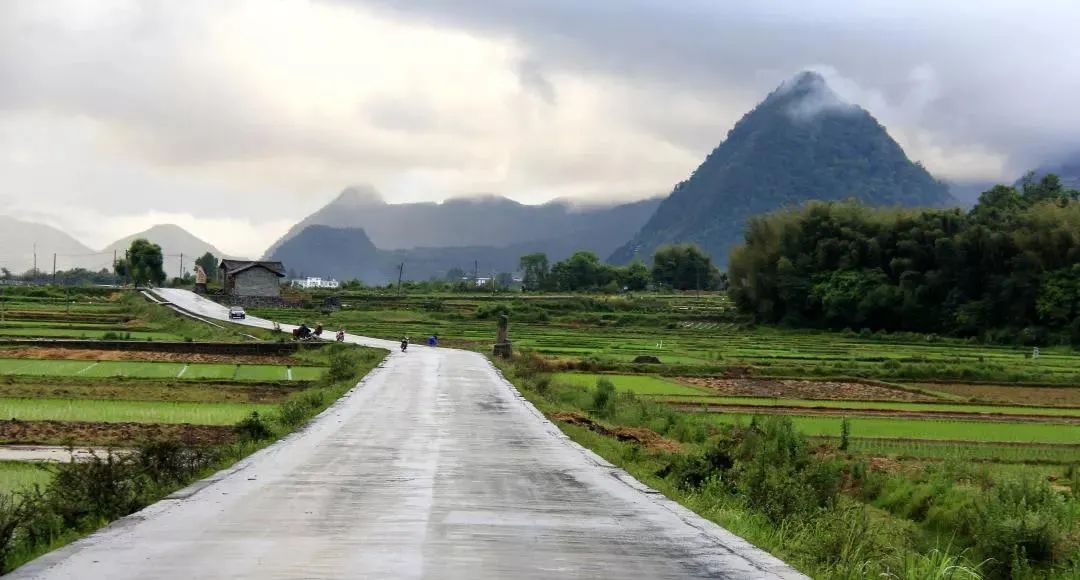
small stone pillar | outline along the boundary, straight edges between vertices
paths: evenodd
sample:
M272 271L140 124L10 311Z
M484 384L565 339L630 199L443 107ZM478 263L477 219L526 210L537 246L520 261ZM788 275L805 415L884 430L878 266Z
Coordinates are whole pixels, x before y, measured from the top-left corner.
M498 330L496 343L493 349L493 355L504 358L512 358L512 347L511 342L508 337L508 323L509 319L507 315L500 315L498 322Z
M207 275L201 266L197 264L195 267L195 283L194 292L197 294L203 295L207 294Z

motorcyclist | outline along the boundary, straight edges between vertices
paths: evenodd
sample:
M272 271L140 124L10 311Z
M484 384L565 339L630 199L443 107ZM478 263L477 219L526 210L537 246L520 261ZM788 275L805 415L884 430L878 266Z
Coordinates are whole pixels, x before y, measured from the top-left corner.
M339 342L343 342L345 337L345 332L343 328L337 332L336 337L336 341Z
M307 323L302 323L297 329L296 336L300 339L306 339L310 337L312 332L310 328L305 324Z
M323 325L320 323L318 323L314 331L314 336L317 337L321 337L321 335L323 331Z
M409 342L409 341L408 337L404 337L401 342L401 343L400 347L402 352L405 352L408 346Z

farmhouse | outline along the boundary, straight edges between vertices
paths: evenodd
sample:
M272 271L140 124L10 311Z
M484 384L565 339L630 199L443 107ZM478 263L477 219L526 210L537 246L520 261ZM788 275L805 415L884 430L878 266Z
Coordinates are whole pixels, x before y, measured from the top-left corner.
M222 260L220 266L225 292L231 296L242 297L280 297L280 279L285 277L285 268L281 262L271 261Z

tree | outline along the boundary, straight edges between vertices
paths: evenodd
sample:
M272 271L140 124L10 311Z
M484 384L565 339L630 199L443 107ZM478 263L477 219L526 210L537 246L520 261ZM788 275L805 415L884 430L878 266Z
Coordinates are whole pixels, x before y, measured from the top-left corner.
M137 285L150 284L161 285L167 278L163 268L163 256L160 246L152 243L145 239L140 238L133 241L124 258L117 261L115 269L117 275L126 277Z
M499 272L494 278L493 282L496 289L504 290L510 288L513 283L513 277L511 273L505 272Z
M622 284L628 291L641 291L647 288L651 278L651 273L647 265L640 260L636 260L621 271Z
M601 263L594 253L586 251L577 251L569 258L554 265L551 270L550 277L554 280L554 284L558 290L575 291L596 289L609 283L613 278L613 272L611 268Z
M211 252L207 252L195 261L196 265L201 267L207 275L209 281L217 278L217 274L219 261Z
M9 279L12 277L12 273L10 271L7 267L0 267L0 276L4 279Z
M543 253L534 253L519 257L519 267L523 274L523 289L527 291L535 291L547 289L548 285L549 271L549 265L547 256Z
M663 245L654 253L652 275L654 281L661 285L680 290L697 289L708 289L712 281L716 279L710 257L697 246L693 244Z

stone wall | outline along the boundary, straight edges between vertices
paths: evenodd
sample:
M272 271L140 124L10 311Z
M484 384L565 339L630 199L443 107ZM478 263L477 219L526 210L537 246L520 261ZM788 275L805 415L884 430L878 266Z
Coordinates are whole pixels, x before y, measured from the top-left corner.
M280 278L274 273L262 267L252 267L233 275L234 283L231 295L242 297L280 297Z

